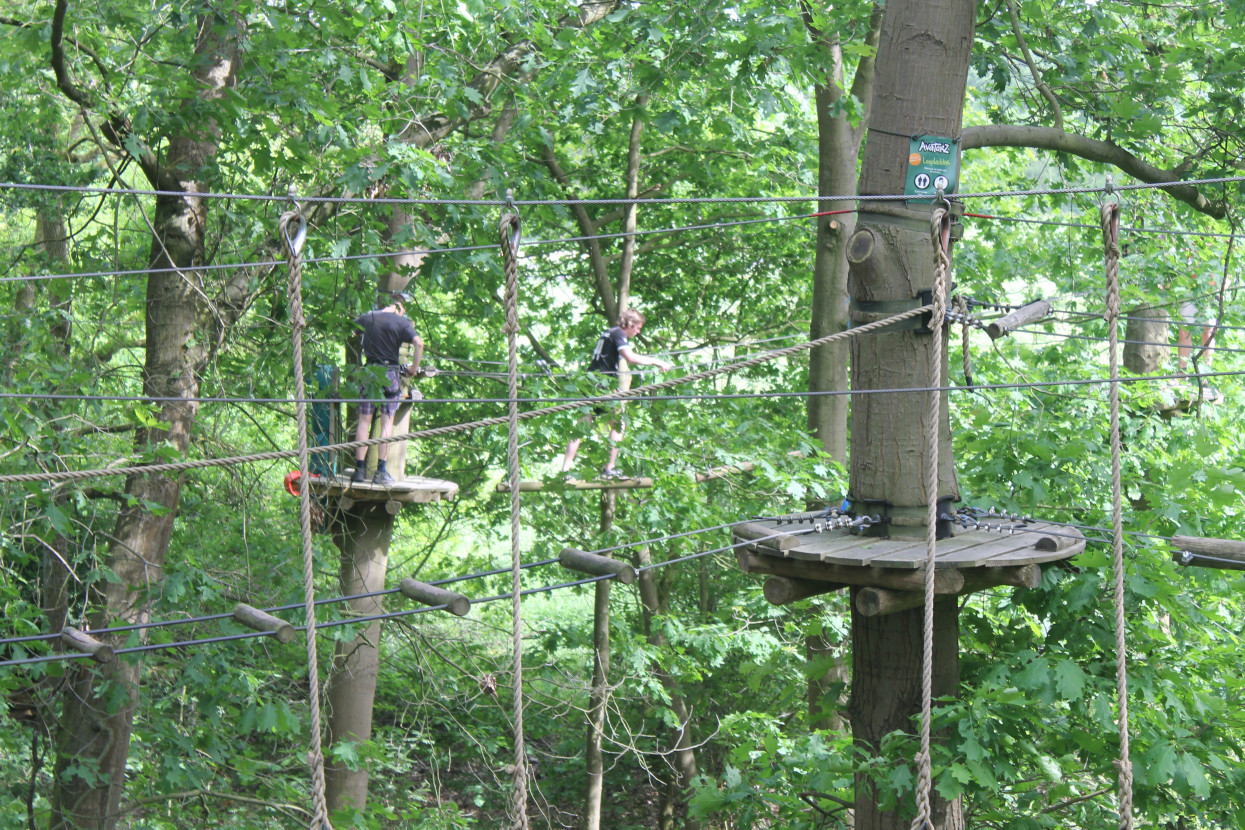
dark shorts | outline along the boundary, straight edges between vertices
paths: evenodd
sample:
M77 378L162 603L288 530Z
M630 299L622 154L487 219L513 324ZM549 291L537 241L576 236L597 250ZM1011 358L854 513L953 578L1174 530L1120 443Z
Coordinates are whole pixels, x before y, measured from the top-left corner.
M401 369L386 367L386 376L388 385L382 389L383 400L375 401L369 399L369 386L360 387L360 397L365 399L359 405L359 414L364 415L373 415L378 409L383 415L393 416L397 410L401 393L401 387L400 383Z

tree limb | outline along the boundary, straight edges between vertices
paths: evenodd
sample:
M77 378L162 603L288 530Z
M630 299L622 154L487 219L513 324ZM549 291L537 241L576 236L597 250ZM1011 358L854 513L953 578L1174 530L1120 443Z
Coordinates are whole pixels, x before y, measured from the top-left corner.
M1109 164L1143 182L1151 184L1172 184L1163 189L1172 197L1211 217L1221 219L1226 216L1226 206L1212 202L1199 192L1195 185L1175 184L1181 180L1175 171L1161 169L1144 161L1118 145L1047 127L1015 125L988 125L966 128L963 132L960 149L967 150L988 147L1025 147L1061 151L1087 160Z
M1016 0L1006 0L1012 24L1013 32L1016 37L1026 64L1033 78L1039 92L1051 106L1054 120L1054 129L1063 130L1064 126L1062 113L1060 105L1052 90L1046 83L1034 60L1022 33Z

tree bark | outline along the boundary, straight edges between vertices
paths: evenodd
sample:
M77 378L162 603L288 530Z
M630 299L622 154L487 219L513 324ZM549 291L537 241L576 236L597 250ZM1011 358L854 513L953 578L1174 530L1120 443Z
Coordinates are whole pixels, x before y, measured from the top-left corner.
M370 740L375 693L379 670L379 644L382 624L378 621L368 625L349 641L337 642L326 697L329 707L326 744L330 749L341 742L360 743ZM341 552L340 587L343 595L352 596L380 591L385 585L389 545L396 517L388 513L380 503L358 505L334 525L334 541ZM327 804L331 811L347 808L365 809L368 793L369 773L366 766L353 769L326 757L325 779ZM384 612L381 596L365 596L350 600L351 614L370 617Z
M165 189L172 178L179 193L157 197L146 296L146 358L143 375L144 394L155 399L171 399L159 406L158 418L169 428L138 430L135 449L140 455L166 443L182 454L187 450L198 407L198 371L205 355L202 344L216 339L201 330L203 275L194 269L204 263L207 203L195 196L199 172L216 152L215 126L193 114L203 101L217 98L234 80L244 21L210 13L199 20L193 72L200 99L185 102L189 122L199 130L172 136L159 174L144 167L153 183ZM76 663L67 674L63 713L57 729L51 828L115 828L117 821L142 662L120 659L101 668ZM183 479L182 475L152 474L130 476L125 484L133 505L122 509L113 532L106 565L119 579L96 583L90 594L92 628L103 628L116 621L136 625L148 620L147 588L161 579ZM109 700L111 690L120 688L119 706Z
M608 678L610 657L610 629L609 606L611 580L602 580L595 583L595 593L593 627L593 668L589 702L585 762L587 781L584 816L582 826L586 830L597 830L601 827L602 811L601 805L604 786L604 768L602 745L605 717L610 691Z
M934 264L930 232L931 206L867 200L868 196L904 193L911 135L931 135L959 139L976 12L975 0L893 0L887 3L876 63L876 78L859 193L867 198L861 205L857 229L848 241L849 291L855 302L920 305L921 292L933 288ZM850 498L856 510L888 516L885 532L892 536L924 537L927 395L914 393L853 395ZM850 710L855 744L869 755L877 756L882 736L895 730L914 731L913 718L920 713L923 610L916 609L870 618L855 611L856 588L852 588L853 675ZM930 333L917 329L891 330L852 340L852 390L928 388L930 356L938 358L946 377L947 343L943 337L941 354L933 354ZM936 600L934 619L934 695L954 694L958 686L958 608L953 597ZM856 778L855 818L857 830L897 830L908 825L912 804L882 812L870 779L862 773ZM947 394L942 392L938 431L938 499L958 500L947 410ZM942 830L964 827L960 801L945 802L934 791L930 796L936 826Z

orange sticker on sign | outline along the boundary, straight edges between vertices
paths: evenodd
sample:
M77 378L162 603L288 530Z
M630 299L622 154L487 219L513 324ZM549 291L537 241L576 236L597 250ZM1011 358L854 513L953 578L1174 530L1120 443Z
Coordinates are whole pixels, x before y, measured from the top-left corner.
M911 166L919 166L922 162L922 157L919 153L915 153L915 152L910 154L908 161Z

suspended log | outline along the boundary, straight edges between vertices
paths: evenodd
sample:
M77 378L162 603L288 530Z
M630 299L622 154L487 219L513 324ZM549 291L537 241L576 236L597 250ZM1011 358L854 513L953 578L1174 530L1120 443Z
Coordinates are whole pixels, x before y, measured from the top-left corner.
M256 631L272 632L279 643L287 644L295 640L296 632L294 626L289 622L269 614L246 604L237 603L232 612L235 621Z
M598 576L613 576L620 582L624 584L632 584L636 580L638 573L635 567L628 563L619 561L611 558L573 548L565 548L559 555L559 562L567 569Z
M457 593L408 578L403 578L399 584L399 590L406 597L429 606L439 606L444 605L449 612L457 616L465 616L469 611L471 602L469 598Z
M1184 536L1176 536L1171 539L1175 561L1185 566L1196 566L1232 570L1245 570L1245 542L1237 540Z
M115 659L115 654L112 646L101 642L76 628L66 626L60 633L61 640L73 648L90 655L91 659L98 663L109 663Z
M1038 300L1022 307L989 324L986 330L991 339L995 340L1012 332L1025 325L1042 319L1051 313L1051 304L1044 300Z

